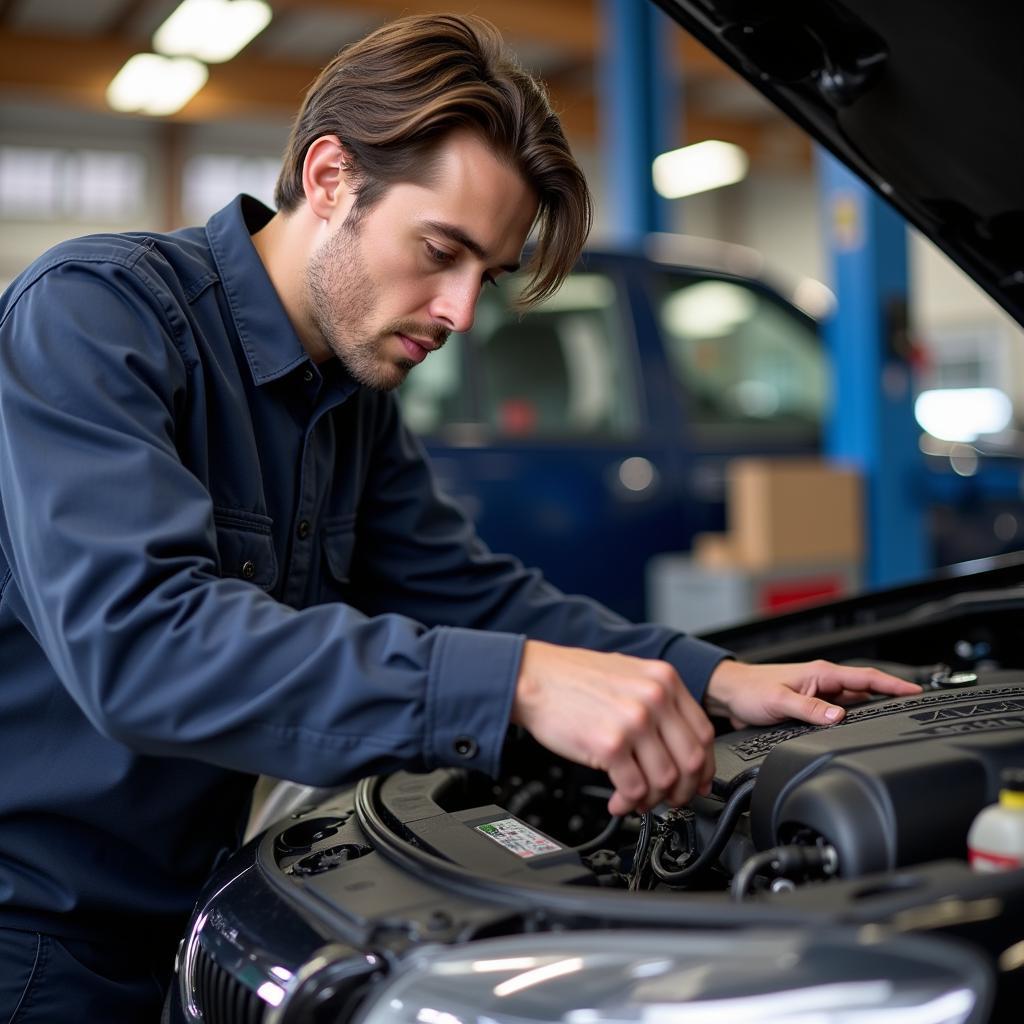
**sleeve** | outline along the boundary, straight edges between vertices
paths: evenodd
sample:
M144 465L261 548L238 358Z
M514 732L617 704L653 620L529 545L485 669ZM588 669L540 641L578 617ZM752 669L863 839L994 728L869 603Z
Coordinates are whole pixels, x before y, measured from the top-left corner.
M525 568L514 557L492 553L476 534L474 528L459 507L439 492L425 451L404 424L393 396L381 396L376 455L364 492L356 554L361 606L371 614L393 609L427 624L524 634L526 638L670 661L699 702L712 672L728 651L660 625L631 623L587 597L566 595L545 580L538 570ZM462 672L470 674L475 668L467 663Z
M97 730L143 754L194 758L234 769L326 786L397 766L431 768L449 763L497 771L523 642L520 636L444 627L428 628L401 613L368 617L341 602L295 611L244 581L219 577L210 494L178 456L176 432L198 372L181 312L151 261L106 259L53 264L8 299L0 327L0 547L12 573L5 600L42 649L62 684ZM470 690L465 664L475 666Z

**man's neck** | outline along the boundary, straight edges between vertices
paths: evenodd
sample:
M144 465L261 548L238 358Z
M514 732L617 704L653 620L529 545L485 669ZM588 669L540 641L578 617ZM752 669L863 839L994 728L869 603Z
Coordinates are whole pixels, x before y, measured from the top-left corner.
M264 227L250 237L302 345L313 360L318 363L330 358L331 353L307 313L305 269L309 259L310 226L303 222L310 216L301 205L298 210L288 213L277 212Z

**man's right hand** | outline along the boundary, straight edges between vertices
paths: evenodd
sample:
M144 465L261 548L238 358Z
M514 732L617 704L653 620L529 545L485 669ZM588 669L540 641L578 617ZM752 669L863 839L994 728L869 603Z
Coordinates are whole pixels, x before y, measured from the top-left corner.
M688 802L695 793L708 793L714 771L712 745L714 730L706 715L683 684L674 668L666 662L527 641L524 649L512 712L512 722L524 726L543 746L568 759L607 772L615 789L607 807L613 816L650 808L663 801L677 807Z

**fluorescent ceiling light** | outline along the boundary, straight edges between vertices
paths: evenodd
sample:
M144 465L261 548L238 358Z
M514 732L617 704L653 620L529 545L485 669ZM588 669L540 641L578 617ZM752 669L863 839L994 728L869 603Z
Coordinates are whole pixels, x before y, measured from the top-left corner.
M737 145L717 140L708 140L662 154L655 159L652 166L652 175L655 189L664 198L678 198L725 186L740 181L746 176L749 160L745 151Z
M937 438L948 441L971 442L983 434L993 434L1002 431L1010 424L1013 413L1011 398L1002 390L994 388L952 388L923 391L915 401L915 416L922 429Z
M265 28L272 16L271 7L263 0L184 0L156 31L153 37L153 46L158 52L172 56L191 56L209 63L219 63L231 59Z
M138 112L157 116L173 114L183 107L204 85L209 74L205 64L190 58L172 58L150 53L135 55L128 60L108 86L106 94L107 101L113 109L123 112Z

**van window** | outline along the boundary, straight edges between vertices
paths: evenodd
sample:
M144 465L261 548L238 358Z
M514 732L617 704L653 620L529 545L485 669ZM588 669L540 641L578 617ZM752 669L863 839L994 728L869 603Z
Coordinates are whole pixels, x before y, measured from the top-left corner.
M636 372L633 361L631 334L627 332L615 282L606 274L580 271L570 274L556 294L523 316L510 308L525 278L515 274L482 294L471 334L453 334L446 345L409 373L399 392L405 418L415 432L427 434L475 426L478 435L505 438L564 438L630 436L637 432Z
M811 322L772 297L741 282L712 278L698 279L665 274L657 280L656 308L670 366L689 399L690 418L697 428L711 429L754 425L770 429L820 429L826 408L828 380L823 347Z
M502 437L566 437L631 435L637 430L636 388L631 345L624 323L615 282L605 274L579 271L570 275L557 293L522 317L507 307L522 279L512 279L500 290L489 289L482 298L472 341L479 382L480 417L493 433Z

